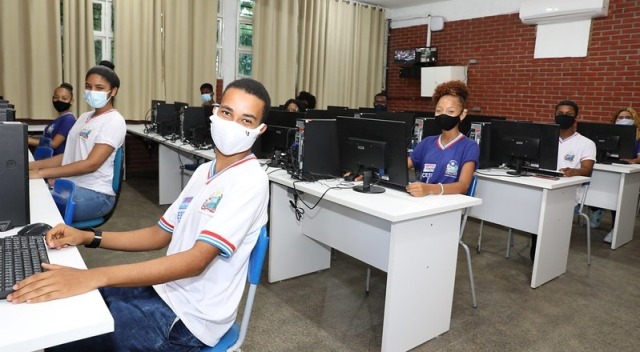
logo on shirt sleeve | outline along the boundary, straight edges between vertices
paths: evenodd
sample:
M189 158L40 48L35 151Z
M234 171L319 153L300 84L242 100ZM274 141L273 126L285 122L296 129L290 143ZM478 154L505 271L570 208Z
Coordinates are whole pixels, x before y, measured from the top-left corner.
M207 198L201 207L201 211L202 210L212 213L215 213L217 207L221 200L223 196L223 194L219 192L216 191L216 192Z
M185 197L180 204L177 214L177 221L179 222L181 218L185 212L188 207L190 203L193 199L193 197Z

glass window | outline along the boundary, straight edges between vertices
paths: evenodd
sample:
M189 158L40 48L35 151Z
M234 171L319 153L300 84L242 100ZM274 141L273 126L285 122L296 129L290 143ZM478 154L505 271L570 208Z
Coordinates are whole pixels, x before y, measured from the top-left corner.
M241 0L240 3L240 15L241 17L252 18L253 14L254 0Z
M239 46L247 48L252 48L252 39L253 31L252 24L250 23L240 23L239 40Z
M103 50L103 40L101 39L95 39L94 42L95 54L96 64L100 62L102 60Z
M246 77L251 77L252 73L252 53L239 53L238 71L238 75Z
M102 4L100 3L95 3L94 1L93 6L93 27L94 31L102 31Z

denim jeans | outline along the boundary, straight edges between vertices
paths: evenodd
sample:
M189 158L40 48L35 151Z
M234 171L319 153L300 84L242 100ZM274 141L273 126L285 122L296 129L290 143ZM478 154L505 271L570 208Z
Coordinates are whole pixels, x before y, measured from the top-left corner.
M113 207L115 203L115 196L113 196L98 192L82 187L77 187L74 199L76 205L74 212L73 221L81 221L101 217L108 213Z
M136 287L132 288L109 288L99 289L114 319L115 327L114 332L85 339L46 349L46 351L106 351L172 351L182 351L195 352L206 346L195 337L184 325L181 320L176 320L176 315L157 294L152 287Z

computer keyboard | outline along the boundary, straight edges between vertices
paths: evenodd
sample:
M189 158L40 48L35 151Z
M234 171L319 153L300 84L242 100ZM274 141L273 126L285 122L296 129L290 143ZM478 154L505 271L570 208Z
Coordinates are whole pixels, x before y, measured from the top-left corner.
M404 192L406 192L406 186L408 185L404 184L394 183L387 180L382 180L382 179L377 182L378 183L374 182L371 184L382 186L386 188L388 188Z
M564 177L564 174L561 172L553 170L535 168L523 166L522 169L533 174L543 175L547 176L556 177Z
M0 238L0 299L4 299L13 291L12 287L16 283L34 274L42 272L41 263L49 263L47 252L43 237L38 235L30 236L15 236Z

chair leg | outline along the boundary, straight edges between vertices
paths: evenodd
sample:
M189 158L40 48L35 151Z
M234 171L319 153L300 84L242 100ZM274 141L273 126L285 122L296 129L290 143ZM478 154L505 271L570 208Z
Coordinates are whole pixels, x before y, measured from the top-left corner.
M510 250L514 245L513 241L514 239L513 237L512 228L509 228L508 230L507 247L506 254L506 258L509 258L510 256Z
M365 295L368 296L370 292L370 285L371 267L369 266L367 267L366 278L365 291Z
M467 245L462 241L458 242L463 248L465 252L466 256L469 278L471 292L472 298L472 306L473 308L477 308L477 304L475 291L474 280L471 262L470 251Z
M480 222L479 230L479 234L477 246L477 253L480 253L481 249L481 242L482 238L483 228L484 221L482 219Z

